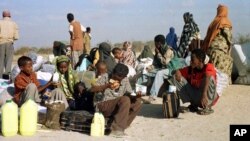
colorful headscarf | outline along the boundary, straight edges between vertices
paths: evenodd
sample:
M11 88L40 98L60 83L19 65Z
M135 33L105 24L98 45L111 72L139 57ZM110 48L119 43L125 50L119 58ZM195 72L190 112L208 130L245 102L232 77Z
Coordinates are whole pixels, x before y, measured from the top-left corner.
M57 69L58 74L59 72L59 81L60 81L62 85L61 88L63 91L67 99L74 99L73 96L74 90L74 86L78 81L77 77L74 76L73 70L71 66L69 57L65 55L62 55L58 57L56 61ZM58 69L58 65L63 62L67 62L69 64L67 73L65 74L61 74L59 70Z
M219 32L220 32L220 29L226 27L231 29L232 27L231 21L228 18L228 9L227 7L223 5L219 5L217 9L217 14L213 21L211 23L208 28L206 37L205 37L202 47L202 49L206 52L208 48L209 48L211 43Z
M190 44L193 39L197 38L198 34L199 34L199 30L198 26L193 19L193 15L191 13L187 12L186 13L185 12L183 16L185 23L185 25L184 25L181 37L179 46L178 50L177 54L178 52L178 57L185 57L187 54L187 49L188 49Z
M125 43L124 41L123 48L123 57L121 61L123 64L133 67L135 67L136 61L136 57L133 51L132 50L132 44L130 42L126 41Z

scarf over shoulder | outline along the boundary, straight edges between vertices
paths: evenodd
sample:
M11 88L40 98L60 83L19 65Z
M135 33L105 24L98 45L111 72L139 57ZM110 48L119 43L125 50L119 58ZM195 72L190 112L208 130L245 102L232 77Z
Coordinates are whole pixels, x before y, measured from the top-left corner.
M221 31L219 30L223 28L227 27L225 28L230 28L231 30L232 26L231 22L228 18L228 9L227 7L223 5L219 5L217 9L217 14L216 16L209 26L207 32L207 34L204 40L202 47L202 49L206 52L208 48L209 48L211 43L219 32Z

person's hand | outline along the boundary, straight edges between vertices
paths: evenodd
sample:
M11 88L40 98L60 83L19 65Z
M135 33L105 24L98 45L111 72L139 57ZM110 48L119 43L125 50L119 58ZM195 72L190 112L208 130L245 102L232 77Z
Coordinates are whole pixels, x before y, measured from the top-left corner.
M140 91L138 91L136 95L136 98L141 98L142 96L142 92Z
M175 74L175 77L178 82L181 82L182 75L180 71L178 69Z
M93 71L95 70L95 66L92 64L88 66L87 69L87 70L92 71Z
M111 89L114 90L118 89L120 87L120 83L114 83L112 84L111 85Z
M204 108L206 108L208 103L208 99L206 94L204 93L201 99L201 106Z
M55 88L61 87L61 83L59 82L53 82L51 84L55 87L57 87Z

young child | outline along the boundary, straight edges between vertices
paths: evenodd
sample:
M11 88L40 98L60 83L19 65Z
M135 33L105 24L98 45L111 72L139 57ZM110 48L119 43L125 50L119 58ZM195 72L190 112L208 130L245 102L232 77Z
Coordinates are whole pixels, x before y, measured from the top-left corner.
M32 61L29 57L25 56L23 56L18 59L18 65L21 71L17 76L14 83L15 87L14 100L20 107L26 100L31 99L38 103L40 103L42 100L41 96L38 94L50 86L56 85L52 82L52 79L46 84L42 86L40 86L40 84L37 78L36 74L33 70ZM65 103L65 107L68 107L68 104L63 93L60 89L53 89L55 90L51 91L51 96L49 100L54 101L59 100L64 102Z
M123 55L122 51L123 53L122 49L121 49L117 47L116 47L112 49L112 53L115 59L116 63L118 63L122 60L123 56Z
M96 78L98 78L102 76L103 75L107 75L107 64L103 61L99 61L96 65Z
M60 87L64 94L69 104L69 108L71 109L75 109L75 100L73 95L74 93L74 89L75 85L79 82L78 77L75 71L74 72L71 66L69 57L64 55L62 55L58 57L56 61L57 71L59 74L59 84L60 82L59 89Z

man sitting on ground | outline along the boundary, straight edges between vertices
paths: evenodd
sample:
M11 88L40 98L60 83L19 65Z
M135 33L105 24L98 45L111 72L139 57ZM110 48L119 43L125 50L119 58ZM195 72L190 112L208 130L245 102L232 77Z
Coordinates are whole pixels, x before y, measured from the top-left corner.
M96 94L99 98L95 98L95 101L99 100L96 105L97 109L101 112L102 112L105 117L111 117L114 119L111 125L111 134L117 136L123 136L125 135L124 131L132 122L140 110L141 108L141 100L135 96L134 97L128 96L126 94L130 95L133 92L129 82L128 78L126 77L128 73L128 68L126 65L118 63L115 67L112 73L110 78L103 77L99 79L98 80L95 85L91 88L90 92L95 92ZM104 76L106 75L101 75Z
M196 49L192 51L191 58L191 65L182 69L176 71L175 74L175 78L173 82L177 88L177 90L183 102L183 103L190 102L191 104L188 108L190 109L189 110L193 112L197 112L202 115L205 115L213 113L212 107L213 103L217 97L216 88L216 71L214 65L210 63L205 64L205 61L206 55L203 51L199 49ZM198 107L202 107L202 110L198 111Z

